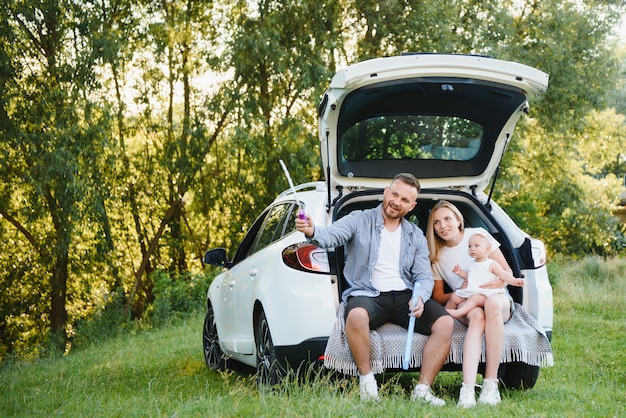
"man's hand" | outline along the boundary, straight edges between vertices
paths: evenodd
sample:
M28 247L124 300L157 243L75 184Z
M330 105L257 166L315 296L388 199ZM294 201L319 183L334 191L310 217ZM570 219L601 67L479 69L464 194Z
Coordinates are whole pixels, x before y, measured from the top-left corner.
M313 237L315 228L310 216L306 213L306 220L303 220L298 217L295 221L296 229L301 232L303 232L307 238L311 238Z
M412 308L412 298L410 299L408 303L409 309L409 316L413 316L417 318L421 317L424 311L424 304L422 301L421 297L418 297L418 302L416 306Z

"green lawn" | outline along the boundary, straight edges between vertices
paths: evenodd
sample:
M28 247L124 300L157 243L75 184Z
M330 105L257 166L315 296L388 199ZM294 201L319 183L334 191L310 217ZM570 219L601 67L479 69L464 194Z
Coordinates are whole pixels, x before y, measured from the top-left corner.
M536 387L527 391L502 392L503 402L497 407L478 406L470 410L460 410L455 406L461 380L460 373L441 373L435 385L436 392L443 393L449 404L442 409L409 403L408 396L415 374L386 375L381 389L382 401L377 404L359 402L358 387L351 379L340 381L322 377L312 377L302 384L288 383L270 391L258 392L253 375L213 372L205 367L201 346L202 315L164 328L134 333L61 358L4 364L0 369L0 417L36 417L51 416L86 417L125 417L292 416L375 417L382 416L490 416L577 417L582 416L614 417L626 415L626 260L587 259L582 261L557 263L554 267L555 320L553 338L555 366L542 369Z

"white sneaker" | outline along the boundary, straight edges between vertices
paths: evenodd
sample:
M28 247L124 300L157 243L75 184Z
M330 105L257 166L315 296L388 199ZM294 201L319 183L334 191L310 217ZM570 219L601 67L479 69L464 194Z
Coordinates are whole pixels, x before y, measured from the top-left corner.
M474 386L463 383L461 387L460 392L459 398L457 406L463 408L471 408L476 405L475 394Z
M498 380L494 378L490 379L484 379L481 392L478 401L480 403L492 405L496 405L500 403L501 399L498 388Z
M435 396L432 392L428 383L425 384L417 384L414 389L411 396L411 401L420 401L429 403L434 406L445 406L445 401Z
M360 377L360 396L362 401L379 401L378 393L378 389L376 380L373 374L364 377Z

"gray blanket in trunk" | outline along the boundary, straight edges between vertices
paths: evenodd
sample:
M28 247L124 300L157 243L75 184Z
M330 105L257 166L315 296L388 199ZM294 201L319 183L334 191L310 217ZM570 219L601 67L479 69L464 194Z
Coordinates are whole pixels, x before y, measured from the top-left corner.
M535 366L553 366L553 356L550 343L541 325L520 305L516 303L514 313L504 327L505 333L504 342L501 358L502 363L521 362ZM407 330L399 326L388 323L370 332L371 342L371 370L376 374L382 373L384 369L401 369L407 338ZM358 371L350 352L344 333L344 304L341 302L337 314L337 319L327 344L324 363L326 367L350 375L357 375ZM466 327L455 319L451 348L446 363L452 363L461 364L463 356L462 350ZM415 332L412 341L412 353L409 368L418 368L422 361L422 352L427 336ZM482 361L485 362L485 344L483 335L483 344Z

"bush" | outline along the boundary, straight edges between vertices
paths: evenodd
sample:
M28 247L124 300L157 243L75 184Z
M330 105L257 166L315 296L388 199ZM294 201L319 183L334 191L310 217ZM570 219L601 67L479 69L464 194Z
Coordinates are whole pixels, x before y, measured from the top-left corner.
M125 312L126 296L122 288L119 288L107 297L102 306L97 308L96 312L92 315L86 318L82 318L77 321L75 325L75 332L72 342L72 348L83 348L102 341L108 338L119 335L122 330L130 326L132 322L130 315Z
M182 317L186 314L199 311L204 308L207 290L212 279L213 278L204 274L184 273L172 278L166 272L158 271L153 274L154 285L153 292L155 298L151 307L148 308L148 317L151 323L158 326L166 323L174 319Z

